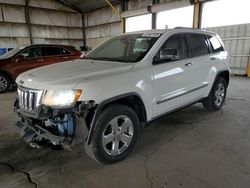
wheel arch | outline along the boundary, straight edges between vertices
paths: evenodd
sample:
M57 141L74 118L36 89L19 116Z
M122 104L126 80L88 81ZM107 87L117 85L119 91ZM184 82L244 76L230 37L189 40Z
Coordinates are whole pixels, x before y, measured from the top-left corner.
M13 78L12 78L10 73L9 72L5 70L0 68L0 73L6 75L8 78L11 84L14 84L14 82Z
M218 78L223 78L226 80L227 84L227 87L229 85L230 77L230 75L229 70L222 70L224 71L219 71L217 74L213 84L215 83Z
M142 99L137 93L133 92L134 93L128 93L113 97L102 102L99 106L100 106L100 110L104 110L107 107L113 104L122 104L126 105L130 107L137 113L138 117L141 122L147 122L147 116L146 109L144 103Z
M132 93L128 93L116 96L103 101L98 105L97 105L96 109L93 110L90 115L91 117L91 121L89 125L89 131L86 142L88 146L91 142L93 137L93 133L95 128L96 119L97 115L101 113L104 109L113 104L123 104L127 105L133 109L137 114L140 122L146 124L147 120L147 114L146 110L145 105L141 97L137 93L133 92Z

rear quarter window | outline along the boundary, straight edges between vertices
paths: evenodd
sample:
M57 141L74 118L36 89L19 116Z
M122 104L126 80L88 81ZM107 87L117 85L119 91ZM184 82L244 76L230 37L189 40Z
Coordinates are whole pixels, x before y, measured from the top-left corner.
M224 51L224 49L221 43L217 37L215 36L207 36L209 41L212 47L214 53L215 52L219 52Z
M47 56L56 56L61 55L61 49L57 47L47 47Z
M197 57L209 54L209 50L206 40L205 36L202 34L195 34L197 33L193 34L194 33L190 34L189 35L189 40L190 56L193 57Z
M61 48L61 54L64 55L70 55L71 53L67 50L63 48Z

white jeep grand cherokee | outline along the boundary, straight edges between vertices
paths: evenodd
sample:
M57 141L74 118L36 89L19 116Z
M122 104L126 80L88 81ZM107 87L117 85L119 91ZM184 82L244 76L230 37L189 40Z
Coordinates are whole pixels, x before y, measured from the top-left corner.
M197 102L202 102L206 109L215 111L221 109L225 100L229 79L228 55L219 36L214 33L193 29L178 28L169 30L156 30L124 34L111 38L90 52L84 59L42 67L24 73L17 78L18 90L18 97L15 103L15 110L21 119L17 123L26 142L35 148L42 145L59 146L70 150L77 143L81 142L90 157L101 163L111 163L119 161L125 158L133 148L142 127L147 125L157 118Z

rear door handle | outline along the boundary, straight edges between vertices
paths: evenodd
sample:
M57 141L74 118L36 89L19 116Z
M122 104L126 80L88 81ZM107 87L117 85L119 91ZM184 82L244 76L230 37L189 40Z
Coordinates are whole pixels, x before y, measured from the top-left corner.
M36 61L41 62L45 61L43 60L45 59L39 59Z
M215 57L211 57L211 60L214 61L217 59Z
M188 67L193 65L193 62L189 62L191 63L187 63L184 65Z

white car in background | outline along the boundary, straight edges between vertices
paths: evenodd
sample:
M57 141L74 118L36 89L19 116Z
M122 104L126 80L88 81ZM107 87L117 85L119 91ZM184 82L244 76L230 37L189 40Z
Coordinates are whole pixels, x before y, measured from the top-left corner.
M229 83L229 57L219 36L215 33L195 29L179 28L178 29L143 31L119 35L108 40L86 55L85 59L75 60L71 63L64 63L52 65L32 70L22 74L17 78L18 90L18 97L15 103L15 110L21 119L17 123L26 142L35 147L40 147L41 143L47 143L60 146L71 150L75 143L82 142L89 156L100 163L112 163L124 159L134 146L141 129L157 118L200 101L206 109L215 111L221 109L225 100L227 88Z

